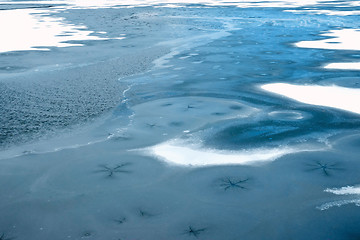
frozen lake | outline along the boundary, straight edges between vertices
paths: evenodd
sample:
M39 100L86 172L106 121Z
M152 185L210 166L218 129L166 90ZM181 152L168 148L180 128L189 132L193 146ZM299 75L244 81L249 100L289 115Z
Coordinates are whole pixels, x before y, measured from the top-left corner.
M265 1L190 1L133 0L129 1L93 1L65 0L61 1L0 1L0 212L0 239L107 239L111 240L172 239L358 239L360 235L360 160L360 74L360 1L283 0Z

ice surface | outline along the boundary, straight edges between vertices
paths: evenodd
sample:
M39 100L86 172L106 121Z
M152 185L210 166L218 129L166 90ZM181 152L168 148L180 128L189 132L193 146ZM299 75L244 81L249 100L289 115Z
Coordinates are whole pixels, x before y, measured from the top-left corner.
M140 1L134 0L128 0L124 1L116 0L95 0L91 1L81 0L64 0L62 1L41 1L41 4L67 4L74 7L81 8L102 8L106 7L127 6L133 7L134 6L154 6L159 5L171 7L184 5L185 4L199 4L211 6L234 6L243 8L248 7L297 7L302 6L315 5L323 3L330 4L342 4L335 0L305 0L301 1L297 0L268 0L264 1L250 0L240 0L235 1L217 0L181 0L175 1L153 0L144 0ZM11 2L11 4L39 4L39 2L33 1L18 1L14 2ZM352 4L350 5L357 6L359 3L359 1L352 1L346 5ZM8 2L1 2L4 3L10 3Z
M360 70L360 62L346 62L342 63L331 63L324 66L325 69L331 69L348 70Z
M360 106L357 104L360 100L360 89L348 88L341 87L337 86L327 86L305 85L299 85L280 83L273 83L271 84L266 84L261 86L262 89L291 98L297 101L303 102L307 104L311 104L321 106L331 107L353 112L359 114L360 114Z
M311 9L305 9L307 10L285 10L288 12L302 14L321 14L335 16L345 16L360 15L360 11L354 10L350 10L344 11L336 9L332 10Z
M336 189L326 189L325 192L329 192L337 195L347 195L352 194L359 195L360 193L360 187L349 186L345 186L347 187L344 187Z
M347 50L356 50L356 51L360 50L360 47L358 43L360 42L360 29L342 29L338 30L330 30L329 32L323 33L322 32L321 36L329 37L327 38L322 40L308 41L302 41L295 44L295 46L303 48L315 48L324 49Z
M323 204L317 208L320 210L327 210L333 207L340 207L344 205L353 204L356 206L360 206L360 198L357 198L353 199L347 199L339 200ZM336 195L360 195L360 188L356 186L346 186L346 187L331 189L326 189L323 191L327 192L332 193Z
M145 151L171 164L195 167L199 167L219 165L250 165L257 164L260 162L265 162L272 161L284 155L300 151L299 149L286 148L272 149L252 149L244 151L227 151L223 150L209 149L199 146L194 146L174 140L163 143L144 150Z
M360 227L358 177L360 170L360 150L358 72L353 69L326 69L321 66L332 63L358 63L360 57L352 40L357 39L359 1L160 1L2 1L0 14L23 12L30 25L40 20L39 27L49 25L49 32L58 36L50 42L32 42L38 49L0 52L0 193L0 237L7 238L42 240L85 239L214 239L357 239ZM45 36L34 30L29 40ZM67 30L52 31L60 25ZM62 47L58 44L68 44L72 47ZM296 43L306 46L297 48Z
M8 22L12 24L0 24L0 33L2 37L0 39L0 52L20 51L31 50L49 50L49 47L60 47L83 46L81 43L70 43L69 41L107 40L109 38L92 35L97 33L96 32L87 30L87 26L67 23L64 18L60 18L49 16L50 10L25 9L18 9L14 10L10 10L2 11L0 17L0 22ZM124 37L119 36L115 39L123 39Z

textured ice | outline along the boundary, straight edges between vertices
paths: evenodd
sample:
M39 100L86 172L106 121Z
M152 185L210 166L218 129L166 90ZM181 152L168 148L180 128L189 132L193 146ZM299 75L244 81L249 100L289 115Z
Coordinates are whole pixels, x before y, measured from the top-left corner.
M329 192L338 195L350 195L354 194L356 195L360 195L360 187L352 186L346 186L346 187L331 189L326 189L325 192Z
M317 208L321 210L326 210L331 208L334 207L340 207L344 205L353 204L357 205L355 206L360 206L360 196L357 197L357 198L338 200L323 204ZM327 192L332 193L336 195L351 195L349 196L356 195L360 195L360 187L356 186L346 186L346 187L330 189L326 189L323 191Z
M324 211L322 210L327 210L333 207L339 207L350 204L354 204L355 206L359 206L360 208L360 199L352 199L350 200L342 200L326 203L316 208L319 208L317 209Z

